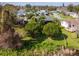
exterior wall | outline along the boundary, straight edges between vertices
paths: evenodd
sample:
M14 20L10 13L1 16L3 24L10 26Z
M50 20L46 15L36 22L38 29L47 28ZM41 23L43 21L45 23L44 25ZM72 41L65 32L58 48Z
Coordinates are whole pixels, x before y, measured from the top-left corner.
M67 21L63 21L61 22L61 26L63 26L67 31L74 32L76 31L76 25L71 23L65 22Z
M65 21L61 21L61 26L67 28L69 27L68 23Z
M76 31L75 27L68 27L70 28L65 28L67 31L74 32Z
M72 16L74 18L78 18L78 16L75 12L74 14L70 14L70 16Z

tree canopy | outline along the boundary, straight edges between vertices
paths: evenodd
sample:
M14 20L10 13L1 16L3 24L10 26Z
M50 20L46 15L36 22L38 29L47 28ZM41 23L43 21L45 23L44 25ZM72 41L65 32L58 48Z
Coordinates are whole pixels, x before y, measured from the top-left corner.
M49 37L52 37L57 36L61 34L61 28L59 24L55 22L51 22L53 23L46 23L48 24L44 25L43 30L42 32Z

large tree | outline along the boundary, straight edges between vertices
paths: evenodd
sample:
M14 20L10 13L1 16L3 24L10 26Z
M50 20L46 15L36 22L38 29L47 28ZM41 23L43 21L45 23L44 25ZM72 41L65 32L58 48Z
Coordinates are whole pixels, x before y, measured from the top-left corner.
M79 11L79 5L75 6L74 7L74 11L78 13Z
M0 48L16 48L21 47L20 39L17 33L15 33L15 31L13 27L12 28L13 24L12 26L13 21L11 20L14 20L14 15L13 17L12 12L11 14L9 10L5 10L2 5L0 8L0 17L1 15L0 20Z
M40 17L39 19L38 19L34 17L32 17L30 21L26 24L25 29L28 33L28 35L29 33L32 37L42 35L42 31L44 24L44 20L42 19L45 19Z
M61 28L59 24L55 22L49 22L51 23L47 23L46 26L45 24L42 32L47 36L50 37L54 37L59 35L63 32L61 32Z
M27 32L33 36L36 34L34 32L37 27L37 21L36 23L35 18L33 18L26 24L25 29L27 31L29 31Z
M67 6L67 8L70 12L74 11L73 5L71 4Z

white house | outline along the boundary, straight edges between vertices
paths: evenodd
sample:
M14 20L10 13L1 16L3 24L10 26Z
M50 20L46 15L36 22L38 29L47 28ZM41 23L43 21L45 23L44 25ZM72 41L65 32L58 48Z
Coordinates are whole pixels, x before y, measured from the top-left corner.
M64 21L61 21L61 26L67 28L68 28L69 25L68 22Z
M79 15L77 13L73 12L65 12L65 14L73 17L74 18L78 18Z
M78 18L78 14L74 12L71 12L70 15L71 16L74 18Z
M59 11L50 11L51 15L52 14L54 13L59 14Z
M67 31L74 32L77 30L77 26L79 25L79 20L74 20L76 19L72 20L61 21L61 26L64 27Z
M40 15L45 15L49 13L45 10L40 10L36 12L36 13Z

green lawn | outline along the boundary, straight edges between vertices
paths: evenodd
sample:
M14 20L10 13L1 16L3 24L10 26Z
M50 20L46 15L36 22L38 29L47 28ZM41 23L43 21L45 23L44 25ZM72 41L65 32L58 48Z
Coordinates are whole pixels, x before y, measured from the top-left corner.
M68 47L77 48L79 48L79 38L76 37L76 33L72 33L67 31L63 29L63 33L64 33L68 36L67 41L68 39Z
M59 16L62 18L59 20L73 20L74 18L70 16L64 16L63 14L59 14ZM53 20L55 18L52 14L51 17Z
M71 16L64 16L63 14L59 14L62 18L62 20L70 20L75 19Z
M42 49L42 50L48 50L49 51L55 50L56 48L58 48L59 46L62 46L62 45L65 46L66 42L64 39L60 39L59 41L58 39L48 39L48 38L39 37L39 38L24 37L24 39L22 40L27 41L26 45L29 42L29 44L28 47L30 47L30 49L29 50L30 51L30 49L36 50L36 49L41 50ZM70 47L70 48L79 48L78 44L79 45L79 38L76 38L76 33L71 33L71 32L66 31L65 29L62 29L62 31L64 35L68 37L66 38L68 42L68 47ZM33 42L35 42L33 43ZM20 29L21 30L21 29ZM21 31L22 32L22 31ZM27 46L26 46L27 47ZM31 47L30 46L31 46Z

